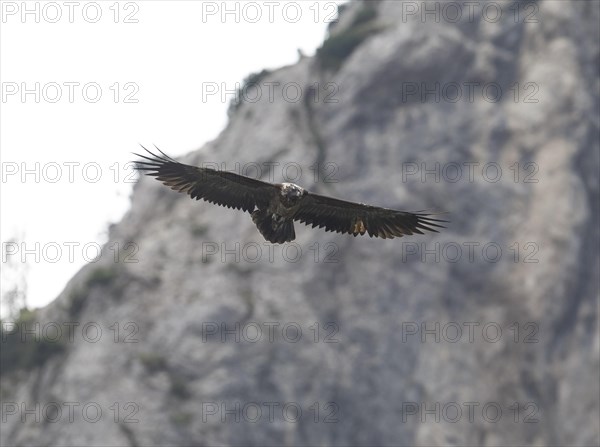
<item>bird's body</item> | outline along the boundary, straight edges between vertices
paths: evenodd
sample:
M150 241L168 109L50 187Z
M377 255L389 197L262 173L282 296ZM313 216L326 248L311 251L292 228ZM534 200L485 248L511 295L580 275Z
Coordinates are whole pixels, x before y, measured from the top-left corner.
M148 151L151 157L135 154L146 160L137 162L136 169L143 171L177 191L188 193L192 198L201 199L223 206L236 208L251 213L252 219L265 239L273 243L284 243L295 239L294 221L299 221L308 225L323 227L328 231L351 234L355 236L368 233L370 237L392 238L415 233L423 234L421 230L437 232L433 227L444 228L439 224L446 221L432 218L430 214L420 212L412 213L341 200L312 193L293 183L272 184L230 172L186 165L172 159L161 152L162 156L158 156Z
M282 183L273 185L280 190L279 195L274 197L274 200L270 201L268 207L264 210L258 209L252 212L252 218L257 227L266 240L275 243L289 242L295 239L295 232L293 224L294 217L300 209L302 198L309 193L299 186L292 183Z

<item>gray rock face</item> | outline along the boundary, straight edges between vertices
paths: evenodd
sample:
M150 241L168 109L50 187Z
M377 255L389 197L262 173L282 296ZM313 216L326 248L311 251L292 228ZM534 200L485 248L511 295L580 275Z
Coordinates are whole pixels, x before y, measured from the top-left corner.
M2 445L524 445L599 445L599 390L598 276L599 214L599 2L546 2L529 5L496 2L503 16L477 6L470 18L465 5L459 21L448 7L431 2L369 2L376 16L362 2L348 5L330 37L359 44L335 67L321 68L332 52L266 74L259 82L279 82L272 101L264 89L260 101L240 103L222 135L182 161L193 164L215 162L254 176L258 164L266 180L292 180L309 189L342 198L408 210L433 209L450 211L451 223L441 233L390 240L354 238L296 224L296 242L276 247L264 242L247 214L194 202L145 177L135 186L130 212L112 229L109 247L119 244L121 257L116 264L114 249L78 273L54 303L36 313L42 331L50 322L79 324L42 365L2 371ZM285 97L281 88L296 82L303 96L295 102L291 86ZM439 22L422 10L440 8ZM278 162L268 177L265 162Z

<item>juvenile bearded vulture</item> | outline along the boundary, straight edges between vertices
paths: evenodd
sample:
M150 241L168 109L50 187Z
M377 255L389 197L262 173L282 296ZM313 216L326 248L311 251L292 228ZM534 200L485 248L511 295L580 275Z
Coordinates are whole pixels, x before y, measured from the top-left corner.
M171 158L157 148L162 156L154 154L146 149L150 156L135 154L143 159L136 162L136 169L154 177L175 191L187 193L195 200L201 199L218 205L242 210L250 213L253 221L264 238L272 243L283 243L295 240L294 220L330 231L355 235L368 233L370 237L391 238L417 233L423 234L422 230L437 232L436 228L445 228L440 224L448 221L431 218L431 214L420 212L413 213L346 201L311 193L297 185L292 183L273 184L230 172L182 164Z

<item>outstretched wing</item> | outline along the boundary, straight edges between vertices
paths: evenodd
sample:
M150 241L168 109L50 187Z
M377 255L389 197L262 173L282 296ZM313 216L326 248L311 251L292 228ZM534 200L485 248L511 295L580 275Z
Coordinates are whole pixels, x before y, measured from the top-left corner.
M368 233L370 237L393 238L416 233L421 234L425 231L437 232L436 228L445 228L440 224L448 221L431 218L431 214L420 212L413 213L361 204L310 193L303 198L294 219L313 227L325 228L325 231L331 231L351 234L355 236Z
M162 156L157 155L144 148L150 156L135 154L145 160L136 161L136 169L154 177L175 191L187 193L195 200L202 199L206 201L230 208L240 209L251 213L255 207L263 208L267 206L270 199L279 192L275 185L230 172L182 164L171 158L158 149Z

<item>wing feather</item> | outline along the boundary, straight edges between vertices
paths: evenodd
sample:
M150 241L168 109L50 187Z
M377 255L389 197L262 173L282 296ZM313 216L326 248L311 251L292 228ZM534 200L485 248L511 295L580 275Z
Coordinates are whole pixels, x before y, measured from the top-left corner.
M308 225L322 227L327 231L357 235L368 233L370 237L392 238L415 234L421 234L425 231L438 232L437 228L444 228L442 224L448 221L430 217L435 214L419 211L414 213L373 206L360 203L356 203L316 194L309 193L303 199L293 219Z
M180 163L165 154L157 148L161 155L157 155L144 148L149 155L134 154L144 160L136 161L136 169L155 178L176 191L186 193L192 198L198 200L202 199L208 202L227 207L251 212L256 208L266 208L270 200L279 191L275 185L231 172L193 166Z

